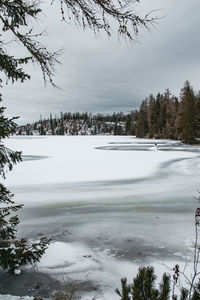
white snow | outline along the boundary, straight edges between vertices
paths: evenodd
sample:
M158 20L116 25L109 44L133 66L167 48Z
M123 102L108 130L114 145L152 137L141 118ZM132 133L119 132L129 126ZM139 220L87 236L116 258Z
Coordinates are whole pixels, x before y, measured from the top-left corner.
M0 294L0 300L33 300L34 298L35 297L23 296L15 296L7 294L3 295Z
M21 270L17 269L15 269L14 272L15 275L20 275L21 274Z
M152 151L148 150L154 146L156 140L137 139L133 137L121 136L49 136L45 137L14 137L6 140L6 145L12 149L17 150L22 150L24 155L31 159L35 156L38 158L43 157L48 157L35 160L25 160L14 167L13 171L7 173L7 178L4 183L15 193L15 201L25 204L27 206L37 206L37 204L64 203L86 202L91 204L95 202L108 203L108 198L116 203L128 201L133 194L133 184L123 185L119 181L149 178L159 170L161 164L175 159L197 157L196 153L189 152L173 151L173 142L160 140L159 143L171 146L172 151ZM147 189L134 184L134 195L145 194L150 195L150 187ZM170 184L171 193L176 193L177 187L179 190L179 182L172 181ZM164 190L164 186L152 183L151 188L151 192ZM106 182L118 180L114 186L109 186ZM185 161L181 161L180 164L184 165ZM169 185L165 189L169 191ZM191 191L187 189L188 195ZM196 185L192 190L196 189Z
M13 171L7 174L7 185L14 185L45 184L88 181L96 181L120 179L134 178L138 178L152 174L156 169L160 163L164 162L171 159L183 157L191 157L195 154L176 152L171 152L151 151L147 152L139 151L134 151L100 150L95 147L108 146L110 142L132 142L136 143L141 140L130 137L100 136L50 136L46 137L33 137L23 138L17 137L6 140L6 145L12 149L17 150L22 150L23 155L30 155L47 156L47 159L29 161L25 161L15 166Z
M49 270L53 270L54 273L57 268L57 272L63 272L64 269L69 270L70 270L72 273L75 268L76 270L75 266L79 268L79 269L83 268L84 265L87 260L85 256L92 255L92 251L88 248L83 246L76 243L75 244L71 244L60 242L53 242L46 251L40 262L38 266L43 269ZM81 266L82 263L82 268Z

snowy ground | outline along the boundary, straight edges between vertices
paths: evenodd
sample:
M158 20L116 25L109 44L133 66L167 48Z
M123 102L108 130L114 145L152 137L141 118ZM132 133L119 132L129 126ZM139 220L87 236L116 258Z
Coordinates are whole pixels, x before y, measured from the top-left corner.
M22 297L18 296L14 296L7 294L8 295L4 294L6 295L0 295L0 300L33 300L33 297L26 296Z
M61 137L25 137L10 138L5 144L12 149L23 151L24 162L15 167L13 171L7 174L6 183L14 194L16 202L25 204L21 219L20 233L36 239L41 233L52 237L53 242L38 266L39 271L48 274L63 282L90 284L93 288L81 294L91 298L96 295L100 295L101 299L118 299L113 290L120 285L120 278L126 276L130 281L137 272L138 266L150 264L154 265L159 274L167 270L163 263L172 266L178 262L183 266L185 261L192 258L192 248L194 225L194 213L198 203L193 197L198 195L200 168L200 148L196 146L185 146L175 142L158 140L158 150L155 146L155 140L136 139L131 137L97 136L73 136Z

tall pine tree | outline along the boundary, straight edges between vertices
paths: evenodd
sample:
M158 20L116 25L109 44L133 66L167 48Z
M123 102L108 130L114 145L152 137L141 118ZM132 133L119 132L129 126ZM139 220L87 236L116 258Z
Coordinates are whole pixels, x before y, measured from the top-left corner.
M146 137L146 136L148 132L148 128L147 111L147 100L143 100L141 105L140 107L139 116L138 114L138 119L136 127L136 136L141 138Z
M181 91L180 115L179 126L179 132L180 132L179 136L181 140L185 143L190 144L195 144L196 142L197 130L196 115L197 113L195 109L195 104L196 100L194 91L189 82L190 81L186 81Z

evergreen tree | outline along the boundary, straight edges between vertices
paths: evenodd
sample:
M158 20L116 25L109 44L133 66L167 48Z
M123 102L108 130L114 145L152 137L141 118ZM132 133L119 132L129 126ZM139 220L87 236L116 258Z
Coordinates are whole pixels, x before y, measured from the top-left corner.
M51 134L54 135L55 135L54 123L52 118L52 114L50 114L50 126Z
M16 234L16 227L19 223L19 219L17 215L18 210L22 208L23 205L15 205L12 199L13 195L9 192L3 184L0 184L0 265L3 269L7 270L12 273L19 274L20 272L19 267L24 264L37 262L43 254L48 245L50 240L46 238L41 238L39 242L31 243L25 239L17 239ZM4 116L5 107L0 107L0 174L4 180L8 170L12 170L14 164L18 163L22 160L21 156L21 152L11 150L6 147L5 146L2 140L15 132L16 126L14 121L16 118L9 119Z
M163 137L165 136L165 132L164 130L166 126L167 120L167 107L165 103L162 103L161 109L159 117L159 123L158 127L159 127L160 136Z
M33 243L23 238L19 240L16 236L16 227L19 223L19 219L17 214L18 210L22 208L23 205L14 205L14 201L12 201L13 195L7 190L3 184L0 184L0 203L1 207L0 212L0 265L4 270L8 270L10 273L19 274L21 273L19 267L26 264L32 264L39 261L41 257L44 253L50 242L50 240L45 237L40 238L40 241ZM12 152L13 157L10 159L10 164L14 163L13 156L18 155L14 152Z
M57 134L60 135L64 135L65 134L64 123L62 118L60 121L59 127L57 131Z
M180 133L179 135L181 140L185 143L192 144L196 143L197 129L198 127L196 123L196 117L197 113L195 109L195 103L196 101L194 91L189 82L190 81L186 81L182 90L181 91L180 115L179 127L179 131Z
M118 288L115 290L118 295L119 295L121 300L131 300L131 296L130 294L131 288L129 284L127 284L127 280L126 278L122 278L121 281L121 292Z
M199 138L200 138L200 94L199 92L196 96L195 107L195 125L196 137Z
M126 118L125 129L125 134L128 135L135 135L135 123L134 125L135 120L133 114L129 114L129 116L128 114Z
M44 136L42 135L46 135L45 126L44 128L43 123L41 120L39 129L40 135Z
M133 280L133 284L128 284L126 278L121 278L121 291L118 289L116 289L116 293L120 296L120 300L170 300L170 291L171 291L170 284L170 276L165 273L163 275L162 280L160 284L158 290L155 286L156 280L156 276L154 272L154 267L141 267L138 272L137 276ZM200 300L200 283L193 285L191 296L188 289L184 288L180 289L180 295L179 299L172 291L172 297L171 299L176 300Z
M146 136L148 132L148 128L147 111L147 100L141 102L143 103L141 104L136 127L136 136L141 138L146 137Z
M195 95L194 91L189 82L186 80L184 87L181 91L181 98L179 102L177 97L171 96L169 89L163 94L158 93L156 100L153 95L150 95L148 99L142 102L136 123L136 137L162 138L179 139L185 143L193 144L198 142L198 140L200 137L200 98L199 94Z
M114 135L119 135L119 125L116 123L115 122L114 129Z

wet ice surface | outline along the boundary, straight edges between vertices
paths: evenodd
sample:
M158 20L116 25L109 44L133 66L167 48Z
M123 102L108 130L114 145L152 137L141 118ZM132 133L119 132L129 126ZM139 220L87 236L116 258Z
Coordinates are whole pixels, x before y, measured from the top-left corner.
M174 264L191 258L194 227L194 213L199 203L192 197L198 195L200 166L200 151L198 146L186 146L176 142L135 139L131 137L47 137L45 138L10 139L7 143L11 148L22 149L24 154L29 160L25 161L8 176L7 183L15 194L15 201L25 204L21 217L20 232L29 237L37 238L42 234L52 237L53 242L38 266L39 270L49 274L64 282L91 283L91 296L98 294L104 299L116 298L114 289L120 285L120 278L126 276L131 280L136 273L138 266L150 264L155 266L159 273L166 270L163 265L163 261L170 266Z

